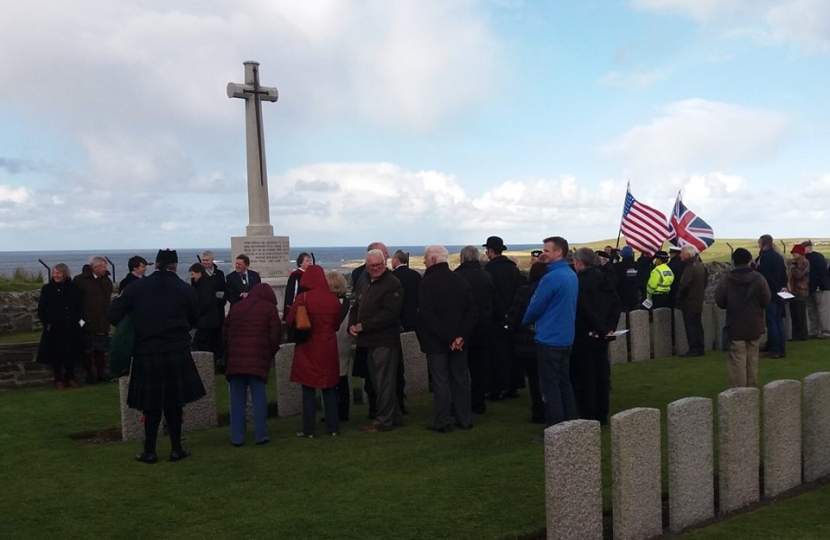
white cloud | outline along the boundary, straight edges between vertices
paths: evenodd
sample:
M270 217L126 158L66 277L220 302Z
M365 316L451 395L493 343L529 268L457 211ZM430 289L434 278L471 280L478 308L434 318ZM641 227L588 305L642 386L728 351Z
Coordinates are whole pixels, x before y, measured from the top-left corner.
M623 72L613 71L608 73L599 79L599 83L609 86L634 89L640 90L649 88L653 86L664 79L666 75L664 71L660 70L651 70L653 71L622 73Z
M723 167L751 160L765 159L776 149L787 129L790 120L784 115L774 111L751 109L732 104L701 99L688 99L667 105L661 115L644 124L632 128L610 143L603 145L600 149L603 154L619 158L628 164L634 172L667 172L679 170L697 170Z
M688 16L712 26L722 29L725 36L747 36L760 42L771 43L793 43L809 51L830 51L830 4L825 0L633 0L633 6L642 9L673 12Z
M24 187L13 188L5 185L0 185L0 203L11 203L21 205L30 201L32 195L28 189Z
M500 47L492 31L484 8L474 1L446 2L439 0L384 2L313 0L289 3L249 0L231 3L207 1L185 7L156 1L138 3L118 0L103 3L86 0L68 3L36 0L5 6L0 25L0 69L7 75L0 83L0 99L71 125L82 120L84 125L109 128L128 121L133 127L183 123L193 126L227 126L238 120L240 109L227 101L225 83L242 78L242 60L255 59L263 63L262 85L278 85L292 121L300 123L337 113L400 129L428 129L448 115L485 99L498 83Z

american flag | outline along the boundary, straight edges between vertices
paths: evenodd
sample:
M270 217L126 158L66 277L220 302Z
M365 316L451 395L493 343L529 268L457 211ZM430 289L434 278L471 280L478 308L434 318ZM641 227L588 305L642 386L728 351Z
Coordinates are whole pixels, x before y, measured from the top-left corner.
M701 252L713 244L715 240L712 228L703 220L690 210L686 208L681 199L680 194L678 194L670 221L669 226L669 240L673 245L682 246L688 244L692 245L697 248Z
M650 256L660 249L664 241L668 238L669 232L666 216L657 210L647 205L638 202L628 190L626 195L621 226L621 231L625 236L627 243L634 249Z

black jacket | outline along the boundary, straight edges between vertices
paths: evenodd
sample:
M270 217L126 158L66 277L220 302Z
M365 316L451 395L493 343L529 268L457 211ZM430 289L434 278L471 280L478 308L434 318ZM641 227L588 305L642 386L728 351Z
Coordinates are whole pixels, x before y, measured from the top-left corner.
M521 274L515 263L503 255L498 255L489 261L484 268L492 277L497 293L497 303L494 307L495 317L499 320L503 320L504 316L511 305L516 292L523 281Z
M140 278L131 272L130 272L120 281L118 289L119 293L123 292L126 287L131 283L142 278Z
M757 259L757 263L756 270L762 274L767 281L768 286L772 294L772 302L784 302L776 293L787 286L788 280L785 262L781 254L773 249L766 249L761 252Z
M401 331L414 331L416 325L418 309L418 290L422 277L419 272L410 268L406 265L399 265L392 273L400 282L403 288L403 300L400 318L400 323Z
M574 342L600 343L604 341L604 336L610 331L616 330L621 310L620 302L613 284L605 272L596 267L589 267L577 274L579 287L577 305ZM588 335L592 332L596 333L601 341Z
M475 301L467 281L461 276L450 270L448 263L437 263L426 270L419 288L419 308L416 333L420 344L421 351L427 354L450 352L450 346L457 337L462 337L466 341L475 328L478 315Z
M132 314L135 327L135 339L134 354L172 352L189 349L191 340L189 330L195 326L198 320L196 294L193 287L181 280L174 272L159 270L147 277L133 283L118 297L112 301L108 313L109 322L116 325L128 314Z
M478 314L476 326L468 341L471 346L485 346L489 344L491 331L495 315L495 306L498 301L495 287L491 275L483 269L478 261L466 261L454 270L467 281L475 300Z
M250 292L253 286L261 282L261 279L258 273L249 269L247 270L248 278L246 285L242 283L241 274L234 272L230 273L226 279L226 297L231 306L241 300L240 293Z
M817 290L830 290L830 276L828 276L828 270L827 261L823 254L813 251L805 256L810 264L810 271L808 288L811 293Z
M219 309L216 300L216 293L215 276L210 276L203 274L200 280L192 282L192 286L196 292L197 298L197 306L198 320L195 327L202 329L217 329L221 327L222 319L220 318Z
M613 266L617 275L616 288L623 310L629 310L639 304L637 266L633 258L624 258Z
M513 344L513 351L515 356L520 358L534 360L536 355L535 332L530 327L522 326L522 321L530 301L538 285L538 281L523 286L519 288L515 296L512 304L506 315L506 321L508 326L514 337Z
M82 335L80 321L82 317L80 292L71 281L59 282L51 281L42 287L37 309L37 314L43 326L43 331L37 355L37 362L51 364L73 364L81 360L83 349Z
M357 335L356 345L360 347L396 347L400 345L399 320L401 310L403 291L401 284L390 271L386 270L379 278L373 281L367 278L359 281L354 303L349 316L349 326L361 323L364 330Z

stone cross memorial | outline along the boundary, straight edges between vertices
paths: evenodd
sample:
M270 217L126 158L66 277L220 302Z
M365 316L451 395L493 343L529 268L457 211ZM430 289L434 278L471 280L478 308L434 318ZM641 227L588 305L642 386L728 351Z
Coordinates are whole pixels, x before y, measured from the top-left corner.
M249 223L246 229L246 236L231 238L232 258L244 253L250 257L252 269L258 271L265 282L273 286L284 286L290 272L289 257L289 238L285 236L274 236L270 216L261 101L277 102L278 96L277 88L261 86L259 80L259 63L254 61L245 61L245 84L229 83L227 87L227 97L244 99L246 104L246 140Z

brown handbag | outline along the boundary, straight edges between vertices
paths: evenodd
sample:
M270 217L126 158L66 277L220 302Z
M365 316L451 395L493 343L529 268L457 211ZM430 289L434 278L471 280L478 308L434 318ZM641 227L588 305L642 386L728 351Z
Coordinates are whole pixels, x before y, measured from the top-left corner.
M302 331L309 331L312 327L305 304L301 304L297 307L294 324L296 329Z

